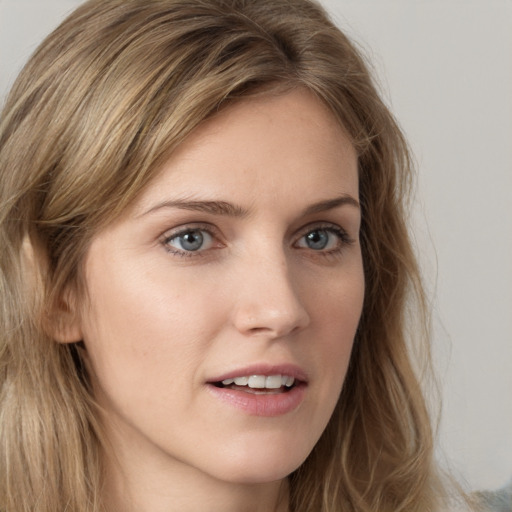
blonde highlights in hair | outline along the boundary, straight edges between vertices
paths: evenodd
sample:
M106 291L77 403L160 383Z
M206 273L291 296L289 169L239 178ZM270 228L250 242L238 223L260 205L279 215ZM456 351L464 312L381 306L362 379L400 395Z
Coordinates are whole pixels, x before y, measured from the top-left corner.
M410 161L406 143L391 114L380 99L363 59L350 41L335 27L316 3L305 0L91 0L79 8L43 42L16 81L0 119L0 278L2 326L0 352L1 405L0 420L0 508L10 512L101 511L101 455L104 445L86 373L80 361L80 345L57 343L49 324L59 331L59 319L76 313L76 305L67 299L70 288L85 294L80 268L92 237L133 202L173 151L199 124L230 103L255 94L278 94L296 87L306 88L322 100L340 121L358 151L363 224L361 234L367 287L364 308L351 363L342 395L326 431L306 462L290 476L291 510L298 512L436 511L440 487L432 459L432 434L425 402L412 365L406 327L406 310L414 299L422 307L421 283L406 229L404 203L410 183Z

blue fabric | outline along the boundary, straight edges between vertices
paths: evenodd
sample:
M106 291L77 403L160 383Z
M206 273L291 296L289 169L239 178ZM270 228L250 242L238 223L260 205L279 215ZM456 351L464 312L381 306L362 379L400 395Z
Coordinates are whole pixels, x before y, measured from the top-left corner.
M497 491L488 491L477 493L484 507L491 512L512 512L512 480L509 485Z

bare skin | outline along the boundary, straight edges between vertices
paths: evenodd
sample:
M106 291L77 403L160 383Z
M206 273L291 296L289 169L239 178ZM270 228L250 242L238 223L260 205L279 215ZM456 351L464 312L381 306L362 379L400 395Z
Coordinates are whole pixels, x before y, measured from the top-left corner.
M328 423L342 388L362 307L364 291L363 267L359 242L360 211L358 193L357 159L354 149L331 113L308 92L297 90L286 94L245 100L226 109L196 130L171 158L135 204L117 222L95 236L85 262L85 275L90 301L64 341L84 340L87 361L111 449L106 455L105 498L108 510L127 512L285 512L288 508L288 476L307 458Z

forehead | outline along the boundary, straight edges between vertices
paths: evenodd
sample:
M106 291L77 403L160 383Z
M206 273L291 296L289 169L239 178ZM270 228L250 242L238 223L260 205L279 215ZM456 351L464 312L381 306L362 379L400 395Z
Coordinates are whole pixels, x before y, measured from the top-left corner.
M173 153L138 202L137 210L143 210L156 201L163 200L170 194L179 196L210 195L215 199L222 195L227 199L233 196L247 197L293 195L294 191L303 195L305 190L313 196L316 191L319 195L343 193L358 197L357 160L356 152L343 128L326 106L311 93L305 90L299 89L284 94L274 95L267 94L234 103L200 125Z

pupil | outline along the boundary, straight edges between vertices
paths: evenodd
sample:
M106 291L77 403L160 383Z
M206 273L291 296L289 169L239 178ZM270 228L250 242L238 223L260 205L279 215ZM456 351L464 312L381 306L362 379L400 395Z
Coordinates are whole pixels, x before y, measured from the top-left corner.
M190 251L196 251L202 246L203 242L203 236L200 231L190 231L181 236L181 244L184 249Z
M307 243L310 248L318 250L324 249L328 243L328 237L325 231L316 230L306 235Z

